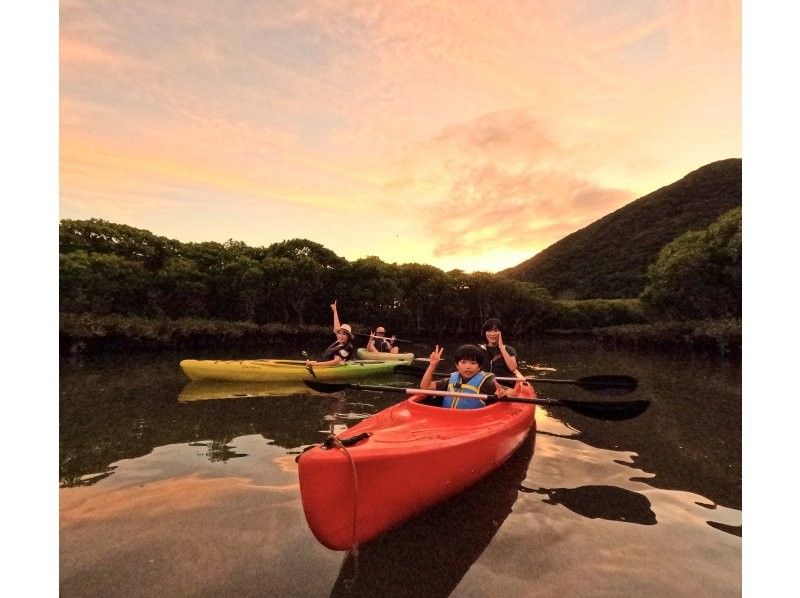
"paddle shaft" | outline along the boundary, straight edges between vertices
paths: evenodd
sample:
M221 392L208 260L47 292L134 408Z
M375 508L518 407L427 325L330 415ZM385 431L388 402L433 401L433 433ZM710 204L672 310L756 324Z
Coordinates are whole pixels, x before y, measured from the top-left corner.
M503 402L524 403L538 405L546 405L553 406L560 405L562 402L551 399L531 399L519 397L500 397L494 394L489 394L457 393L439 390L414 388L405 389L406 394L424 394L436 396L466 397L484 400L489 400L492 402Z
M580 386L586 384L597 385L601 384L608 387L612 387L616 386L623 387L627 387L631 385L627 378L620 376L620 381L608 380L603 380L598 376L596 382L593 376L577 379L556 379L533 377L529 377L521 378L529 382L542 383L567 384L571 384ZM520 379L515 377L496 377L495 379L499 381L516 381Z
M560 399L502 397L486 394L456 393L444 390L397 387L377 385L363 385L348 383L330 383L304 380L304 384L316 391L326 393L333 393L348 389L361 390L369 390L407 394L426 394L438 396L466 397L481 399L487 399L493 402L525 403L544 406L557 407L565 407L584 415L595 418L613 420L623 420L635 417L644 412L649 406L649 400L623 401L579 401Z
M394 372L398 374L421 376L425 373L426 369L422 367L413 365L400 364L395 368ZM450 375L449 373L441 372L435 372L433 376L446 377ZM529 381L539 380L539 378L530 377L525 379ZM427 359L416 358L415 361L427 361ZM521 379L523 378L514 378L514 380ZM543 371L548 371L550 370L540 369ZM534 368L533 369L538 370L541 368Z
M484 400L490 399L493 401L502 401L505 399L494 394L468 393L460 393L443 390L414 388L408 388L372 385L347 384L346 387L358 390L372 390L388 392L402 393L410 395L423 394L437 396L466 397ZM552 404L551 399L540 399L508 398L507 401L514 402L523 402L535 404Z
M497 395L464 393L456 393L443 390L412 388L399 387L376 385L372 385L345 383L333 383L304 381L307 385L321 389L326 387L332 391L337 391L346 389L400 393L405 394L428 394L438 396L468 397L482 399L493 398L497 398Z
M638 384L635 378L625 375L594 375L573 380L569 379L557 379L537 377L526 377L522 378L512 377L497 377L496 381L504 381L515 382L521 379L537 384L570 384L578 386L586 390L616 390L624 392L629 392L635 390ZM398 365L394 371L399 374L422 375L426 371L413 366ZM433 377L446 378L451 374L435 372Z
M538 371L548 371L553 372L558 371L556 368L543 366L534 366L526 365L527 369L532 369ZM429 358L419 357L414 360L416 362L429 362L430 360ZM408 366L411 368L419 369L420 373L424 373L424 369L417 366Z
M389 340L394 340L395 342L416 343L416 341L404 339L394 338L382 336L373 335L371 336L376 339ZM372 335L362 333L354 333L355 335L360 336L368 337Z

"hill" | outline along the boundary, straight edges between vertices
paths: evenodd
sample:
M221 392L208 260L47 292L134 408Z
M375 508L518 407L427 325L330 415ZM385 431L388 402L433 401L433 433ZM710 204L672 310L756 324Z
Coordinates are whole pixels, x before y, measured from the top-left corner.
M609 298L628 298L638 296L645 287L647 267L656 260L662 247L686 231L704 229L726 211L741 204L741 159L728 159L711 163L690 173L680 180L636 200L562 239L526 261L499 273L514 279L532 282L545 287L556 297L570 299Z

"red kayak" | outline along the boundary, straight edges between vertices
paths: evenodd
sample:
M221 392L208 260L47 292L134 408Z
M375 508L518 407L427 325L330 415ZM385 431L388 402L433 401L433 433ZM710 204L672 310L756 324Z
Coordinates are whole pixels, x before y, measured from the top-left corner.
M328 448L317 446L303 453L298 461L300 488L305 517L312 532L323 545L334 550L346 550L370 540L468 487L505 462L522 443L534 424L534 405L508 402L493 403L484 408L464 410L442 409L440 396L417 394L372 416L342 433L339 438L344 441L370 433L353 445ZM531 399L535 396L531 386L524 381L517 383L512 395Z

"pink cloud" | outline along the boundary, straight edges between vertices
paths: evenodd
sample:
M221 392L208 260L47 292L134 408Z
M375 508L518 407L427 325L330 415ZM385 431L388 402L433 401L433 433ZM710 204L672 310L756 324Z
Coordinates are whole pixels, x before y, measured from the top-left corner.
M478 246L483 251L528 247L535 252L628 202L634 197L629 190L602 187L581 174L570 162L570 152L556 142L544 125L523 111L506 111L482 116L470 122L445 129L407 159L404 178L394 180L391 187L393 193L407 195L427 181L436 181L441 189L433 201L423 200L415 203L422 220L420 227L435 240L434 257L473 253Z

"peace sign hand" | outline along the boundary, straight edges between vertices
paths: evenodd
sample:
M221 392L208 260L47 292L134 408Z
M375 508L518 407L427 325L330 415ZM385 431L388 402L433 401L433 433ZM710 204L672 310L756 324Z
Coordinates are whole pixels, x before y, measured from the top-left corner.
M435 370L438 366L441 360L442 354L444 349L443 345L440 349L439 345L436 345L435 350L431 353L430 358L430 364L429 368L433 369Z

